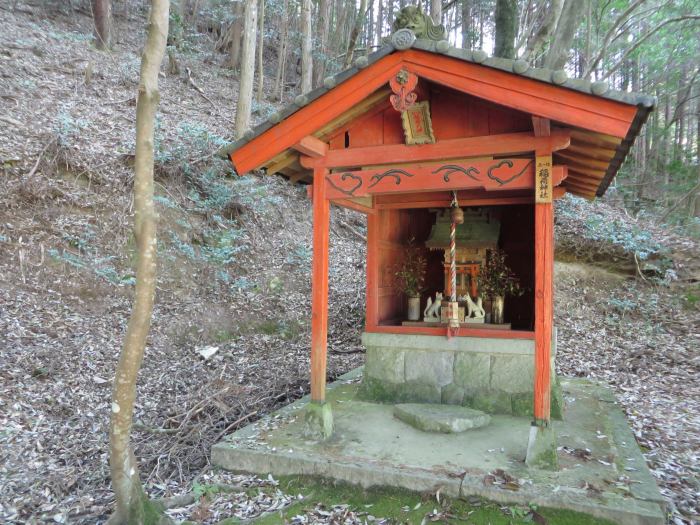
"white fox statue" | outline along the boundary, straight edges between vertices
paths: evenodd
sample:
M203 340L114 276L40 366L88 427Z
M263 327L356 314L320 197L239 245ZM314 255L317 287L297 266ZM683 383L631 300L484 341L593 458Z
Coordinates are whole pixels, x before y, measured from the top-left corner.
M443 297L443 293L437 292L434 303L429 296L426 307L424 310L424 322L440 322L440 309Z

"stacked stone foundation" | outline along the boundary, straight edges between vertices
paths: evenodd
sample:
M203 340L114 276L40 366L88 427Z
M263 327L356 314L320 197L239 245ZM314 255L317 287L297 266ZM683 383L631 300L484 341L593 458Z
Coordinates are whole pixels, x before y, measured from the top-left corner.
M363 343L367 350L363 380L358 394L362 400L386 403L428 403L462 405L489 413L532 417L534 396L534 341L530 339L509 339L470 337L457 337L449 339L441 336L363 333ZM553 418L561 419L563 404L560 386L554 371L554 359L556 351L556 336L553 336L551 371L552 372L551 413Z

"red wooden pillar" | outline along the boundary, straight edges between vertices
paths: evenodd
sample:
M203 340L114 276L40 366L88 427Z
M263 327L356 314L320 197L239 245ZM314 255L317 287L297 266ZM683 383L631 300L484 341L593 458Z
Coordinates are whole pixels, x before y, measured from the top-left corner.
M317 402L325 401L327 347L328 295L328 258L329 236L330 202L326 197L326 177L328 170L324 168L314 168L313 187L313 246L312 279L311 349L311 400Z
M535 207L535 348L534 413L535 423L542 426L548 426L550 419L551 371L551 350L553 315L553 269L554 247L553 224L553 202L536 202ZM549 163L551 167L551 152L543 153L538 152L538 160L549 155Z
M378 325L378 285L379 281L378 248L379 222L381 213L367 214L367 245L366 268L366 315L365 330L371 331Z

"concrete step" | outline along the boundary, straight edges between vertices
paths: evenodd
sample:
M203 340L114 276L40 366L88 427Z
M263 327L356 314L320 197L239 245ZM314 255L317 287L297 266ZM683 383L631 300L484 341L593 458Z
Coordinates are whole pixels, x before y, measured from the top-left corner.
M426 404L411 403L395 405L393 413L395 417L419 430L427 432L458 433L488 425L491 419L489 415L480 411L464 407L452 405Z

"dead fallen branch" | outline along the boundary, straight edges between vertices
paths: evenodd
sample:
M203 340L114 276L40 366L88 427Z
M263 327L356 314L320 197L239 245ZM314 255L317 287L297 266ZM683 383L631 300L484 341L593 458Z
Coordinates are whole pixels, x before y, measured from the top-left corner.
M36 172L39 166L44 154L51 145L57 140L54 136L53 138L48 141L41 151L35 163L30 171L25 178L30 179Z
M214 107L217 107L212 100L207 96L202 88L198 86L192 77L192 70L188 67L186 69L187 74L188 82L202 97Z

